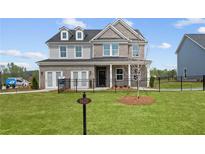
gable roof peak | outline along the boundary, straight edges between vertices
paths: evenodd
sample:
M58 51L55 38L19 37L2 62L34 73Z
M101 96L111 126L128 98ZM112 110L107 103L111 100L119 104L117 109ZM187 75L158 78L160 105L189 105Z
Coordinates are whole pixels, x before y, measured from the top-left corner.
M83 32L84 29L82 27L78 26L75 28L73 29L76 30L82 30Z
M63 26L59 28L60 31L65 30L69 31L69 29L65 26Z
M130 41L129 38L128 38L124 35L111 24L108 24L105 28L98 33L91 41L95 40L96 39L101 36L104 32L108 30L109 28L116 32L118 35L127 40Z
M142 35L140 32L136 32L139 30L135 31L133 27L131 26L126 22L122 19L120 18L116 19L112 24L114 27L119 23L126 28L131 32L137 37L141 39L142 40L146 41L147 43L147 41Z

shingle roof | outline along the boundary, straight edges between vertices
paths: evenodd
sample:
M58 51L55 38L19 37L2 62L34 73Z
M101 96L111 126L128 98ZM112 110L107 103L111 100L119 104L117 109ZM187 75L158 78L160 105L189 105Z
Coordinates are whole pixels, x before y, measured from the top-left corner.
M205 34L185 34L192 39L203 47L205 48Z
M85 59L47 59L40 61L37 62L59 62L57 61L62 62L82 62L87 61L85 62L100 61L127 61L129 60L128 57L97 57L99 58Z
M91 40L94 36L98 34L101 30L84 30L84 39L82 40L76 40L75 35L75 30L70 30L71 34L70 38L68 39L70 40L61 40L60 37L60 32L59 32L47 41L46 43L51 42L87 42Z
M60 32L59 32L56 34L51 38L47 41L46 42L46 43L53 42L88 42L101 31L103 30L91 29L93 30L89 29L91 30L84 30L84 39L82 40L76 40L75 35L75 30L70 30L71 34L70 38L68 39L70 40L61 40L60 37ZM139 30L135 29L136 32L139 33L144 39L144 37Z

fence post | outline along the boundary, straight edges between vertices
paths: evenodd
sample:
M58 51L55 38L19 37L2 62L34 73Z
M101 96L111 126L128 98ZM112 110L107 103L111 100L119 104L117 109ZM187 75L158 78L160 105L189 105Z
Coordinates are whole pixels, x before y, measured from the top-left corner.
M0 90L2 93L2 88L3 84L2 79L2 74L0 70Z
M77 85L78 79L75 80L76 84L76 94L77 92Z
M160 87L161 89L160 84L160 79L161 81L160 77L158 77L159 83L159 92L161 91Z
M116 81L116 77L115 80L115 94L116 92L116 85L117 87Z
M92 83L93 89L93 94L94 92L94 79L93 77Z
M205 75L203 75L203 91L205 91Z
M181 92L183 89L182 83L183 81L183 76L181 76Z

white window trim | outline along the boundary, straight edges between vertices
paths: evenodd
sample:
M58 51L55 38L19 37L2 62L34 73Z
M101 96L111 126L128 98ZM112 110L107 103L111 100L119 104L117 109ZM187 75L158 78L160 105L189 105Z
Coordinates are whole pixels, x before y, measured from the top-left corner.
M118 57L119 55L119 43L104 43L103 46L103 57ZM118 46L118 54L116 55L112 55L112 44L117 44ZM105 55L104 52L104 46L105 44L109 44L110 46L110 55Z
M67 59L68 57L68 47L65 45L59 45L59 58L62 59ZM61 57L61 52L60 47L66 47L66 57Z
M68 40L69 38L69 36L68 31L62 30L60 34L61 34L61 40ZM63 37L63 33L66 33L66 35L68 37L64 38Z
M74 55L75 59L79 59L83 58L83 46L81 45L78 45L74 46L75 50L74 48L75 52ZM76 57L76 48L77 46L81 46L81 50L82 48L81 53L82 51L81 57Z
M83 40L84 36L84 35L83 31L79 30L77 30L76 33L76 40ZM77 34L80 32L82 37L80 38L79 39Z
M79 73L82 75L82 72L86 72L86 80L89 80L89 71L88 70L73 70L71 71L71 80L74 80L73 75L74 72L78 72L78 75L79 75ZM77 79L78 83L77 83L78 85L77 86L78 88L84 88L84 87L82 87L81 82L80 82ZM74 82L71 82L71 87L72 89L75 88L76 86L74 86ZM85 88L89 88L89 82L86 83L87 85L85 86ZM79 86L79 83L81 86ZM80 76L82 78L82 76ZM79 77L79 76L78 76ZM81 79L80 79L81 80Z
M46 89L51 88L56 88L59 86L56 86L56 72L61 72L61 77L63 77L63 71L59 71L55 70L57 71L45 71L45 87ZM48 72L52 72L52 84L53 86L52 87L48 87L47 82L48 78L47 74Z
M115 75L116 81L124 81L124 68L116 68L115 71ZM122 69L123 73L122 72L122 80L118 80L117 77L117 75L121 75L121 74L117 74L117 70L119 69Z
M135 44L132 44L132 57L139 57L140 48L138 43L137 45L136 42ZM138 46L138 56L134 56L133 53L134 53L133 50L133 45L136 45Z

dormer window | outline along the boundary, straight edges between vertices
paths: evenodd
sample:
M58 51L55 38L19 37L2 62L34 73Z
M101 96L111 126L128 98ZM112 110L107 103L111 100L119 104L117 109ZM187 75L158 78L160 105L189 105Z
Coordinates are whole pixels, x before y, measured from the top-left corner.
M76 30L76 40L83 40L83 31L78 30L77 32Z
M68 40L68 31L61 31L61 40Z

